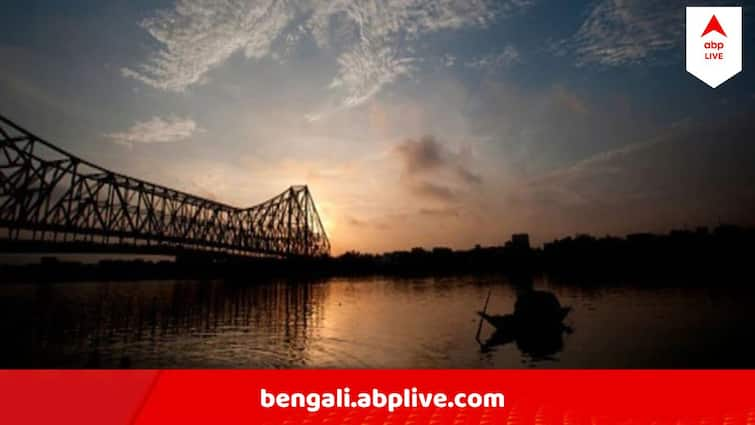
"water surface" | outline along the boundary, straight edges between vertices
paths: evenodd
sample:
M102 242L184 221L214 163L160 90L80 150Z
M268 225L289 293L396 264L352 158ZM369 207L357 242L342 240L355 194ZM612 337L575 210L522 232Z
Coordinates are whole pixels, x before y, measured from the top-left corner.
M546 278L535 278L533 287L554 293L562 304L572 307L561 332L528 336L528 340L482 346L475 340L479 321L475 315L492 289L489 313L511 313L516 299L516 289L508 279L494 275L440 278L344 278L307 282L282 281L246 283L184 281L0 284L0 330L3 340L0 367L75 367L204 368L227 367L260 368L497 368L542 367L583 368L754 367L753 340L755 326L753 292L740 289L660 288L609 285L601 289L556 283ZM484 343L494 332L485 324L479 339ZM542 349L533 354L532 341Z

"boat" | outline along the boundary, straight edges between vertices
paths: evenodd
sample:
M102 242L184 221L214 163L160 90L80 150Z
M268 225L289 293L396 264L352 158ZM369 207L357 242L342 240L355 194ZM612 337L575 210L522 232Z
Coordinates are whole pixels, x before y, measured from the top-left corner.
M560 324L572 309L569 307L562 307L554 294L544 291L532 290L518 296L515 306L513 314L497 315L490 315L483 311L478 312L478 315L496 329L525 326L526 327L534 327L552 324Z
M544 291L529 290L518 295L513 314L493 315L486 313L487 301L483 311L478 312L479 317L496 329L486 342L481 342L479 328L476 338L484 352L495 346L515 342L520 350L534 358L547 358L562 349L562 340L561 336L563 332L570 333L570 328L562 323L572 308L562 306L552 293Z
M502 329L524 327L528 328L539 327L550 325L560 325L572 309L569 307L562 307L556 314L551 317L541 318L533 318L515 314L495 315L490 315L480 311L478 315L489 324L498 330Z

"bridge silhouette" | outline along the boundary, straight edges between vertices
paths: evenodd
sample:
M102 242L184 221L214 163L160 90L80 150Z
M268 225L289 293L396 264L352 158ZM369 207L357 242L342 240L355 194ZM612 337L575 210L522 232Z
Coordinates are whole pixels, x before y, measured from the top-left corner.
M247 208L238 208L113 172L75 156L27 131L4 117L0 116L0 251L38 253L42 252L133 253L138 254L244 256L318 256L330 254L330 244L307 186L293 186L266 202Z

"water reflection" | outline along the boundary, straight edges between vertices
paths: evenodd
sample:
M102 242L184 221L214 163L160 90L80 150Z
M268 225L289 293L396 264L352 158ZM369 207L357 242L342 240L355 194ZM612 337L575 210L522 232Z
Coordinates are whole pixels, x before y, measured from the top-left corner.
M520 352L534 360L556 360L553 356L563 350L563 334L572 332L572 328L562 323L572 307L562 307L556 295L551 292L534 289L532 277L528 276L518 276L512 280L516 295L513 313L501 315L488 314L485 308L478 312L482 325L483 320L495 329L486 341L480 341L480 327L478 327L477 340L483 353L489 352L497 346L514 343ZM485 307L489 304L486 300Z
M310 282L277 282L257 286L216 282L145 282L137 283L35 285L32 297L3 297L4 317L24 318L31 307L31 317L24 321L31 327L32 341L15 345L24 348L21 356L5 351L3 359L30 363L22 366L74 366L93 367L168 366L186 364L210 366L216 365L234 366L224 361L249 356L260 366L302 365L308 363L307 350L313 330L323 321L323 303L328 287ZM23 332L17 328L4 333Z
M755 367L752 330L755 325L752 289L663 288L612 286L587 288L553 282L541 277L525 282L497 276L459 276L445 278L397 278L383 277L305 281L245 282L241 283L186 281L68 283L54 284L0 285L0 368L32 367L49 368L86 367L120 368L221 367L279 368L302 367L474 368L499 367ZM478 345L472 338L480 321L475 313L491 289L493 294L486 313L496 326L485 326ZM558 315L567 305L572 308L565 317Z

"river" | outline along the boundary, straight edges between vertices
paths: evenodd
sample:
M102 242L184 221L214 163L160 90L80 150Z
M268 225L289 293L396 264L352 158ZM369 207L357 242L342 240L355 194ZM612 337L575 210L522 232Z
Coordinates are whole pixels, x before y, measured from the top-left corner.
M490 291L489 314L511 313L522 284L497 275L430 278L360 277L302 281L233 282L167 281L0 284L0 330L3 340L0 367L69 368L422 368L621 368L754 367L755 357L752 350L755 322L753 290L662 287L623 284L581 285L577 282L560 283L541 276L523 285L554 294L562 305L572 307L558 331L491 339L494 330L486 323L476 341L479 322L476 315Z

